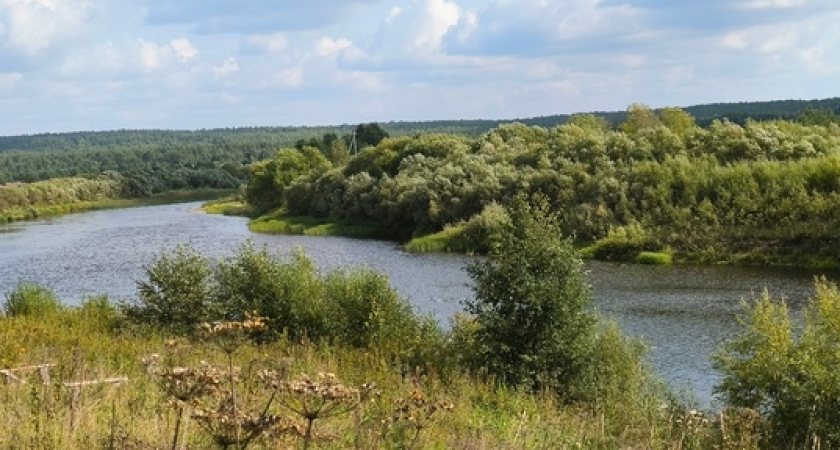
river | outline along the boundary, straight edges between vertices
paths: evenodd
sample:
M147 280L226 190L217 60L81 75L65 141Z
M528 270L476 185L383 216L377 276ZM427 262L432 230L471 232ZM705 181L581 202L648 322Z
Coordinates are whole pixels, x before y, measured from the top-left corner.
M198 213L199 202L182 204L97 211L0 226L0 293L10 292L19 280L29 280L49 287L67 304L77 304L88 295L107 294L114 300L136 298L136 281L144 277L144 268L161 253L185 242L207 257L217 258L231 255L248 239L284 257L300 247L325 272L344 267L368 267L387 274L394 288L420 312L433 315L444 324L462 308L462 301L471 298L470 280L463 268L472 260L462 255L406 253L393 243L332 237L314 237L255 234L247 230L246 219ZM791 270L741 268L717 266L654 266L591 262L587 263L596 307L603 315L617 321L626 333L644 339L650 349L650 361L657 373L676 390L691 390L701 408L714 406L712 389L720 377L711 367L710 356L736 329L741 300L753 298L765 289L789 302L792 311L797 312L813 292L813 273Z

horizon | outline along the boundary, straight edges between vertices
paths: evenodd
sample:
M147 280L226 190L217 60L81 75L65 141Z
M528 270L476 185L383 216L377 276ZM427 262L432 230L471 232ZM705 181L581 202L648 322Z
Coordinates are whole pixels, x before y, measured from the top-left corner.
M450 122L497 122L506 123L552 117L568 117L580 114L607 115L625 113L626 109L618 110L583 111L568 113L549 114L538 116L505 118L443 119L413 120L393 120L355 123L300 125L289 125L285 124L267 125L222 126L210 128L181 129L177 128L133 128L74 130L51 132L39 132L23 134L14 134L10 135L0 134L0 138L29 137L48 135L145 131L180 132L194 132L224 130L235 130L265 128L322 129L328 129L353 127L361 123L375 123L385 126L389 124ZM818 102L822 101L840 99L840 95L826 98L792 99L782 99L751 101L706 103L683 106L674 106L666 105L658 107L650 107L654 111L670 107L686 110L699 107L722 105L744 105L787 102ZM648 105L636 102L636 104Z
M762 101L766 99L810 99L835 97L840 63L840 4L827 0L711 0L703 3L654 0L325 0L302 2L288 0L237 2L230 0L0 0L0 135L25 135L83 130L156 129L188 130L272 126L306 126L397 121L494 120L622 110L634 102L654 107Z

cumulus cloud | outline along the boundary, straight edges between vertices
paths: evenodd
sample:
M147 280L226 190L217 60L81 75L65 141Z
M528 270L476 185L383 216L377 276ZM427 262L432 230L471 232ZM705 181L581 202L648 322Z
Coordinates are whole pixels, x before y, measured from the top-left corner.
M379 28L371 37L364 47L366 52L371 56L377 59L399 57L419 57L440 52L442 41L447 32L458 23L461 15L461 8L452 0L415 0L410 5L403 7L393 7L381 23Z
M226 77L240 70L240 66L238 62L235 58L231 57L224 61L221 65L212 68L213 72L217 77L222 78Z
M170 46L174 49L175 53L180 61L185 62L189 61L196 57L198 51L188 39L182 39L175 39L170 42Z
M350 48L354 45L350 40L342 38L335 39L328 37L324 37L317 41L315 46L315 50L318 55L324 57L330 57L335 56L345 50Z
M0 41L5 42L6 47L29 56L33 56L56 45L64 44L69 40L78 36L85 30L85 23L93 15L95 8L94 4L85 0L0 0Z
M563 52L576 52L585 49L598 49L619 39L625 39L643 31L648 19L645 9L625 4L607 4L598 0L496 0L485 8L463 16L456 27L449 32L445 43L447 51L470 54L499 55L542 55Z

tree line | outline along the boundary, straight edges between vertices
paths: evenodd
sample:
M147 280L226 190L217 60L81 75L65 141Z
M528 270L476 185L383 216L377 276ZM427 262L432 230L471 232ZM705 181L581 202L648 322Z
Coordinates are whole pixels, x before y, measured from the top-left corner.
M492 227L494 205L507 203L517 195L544 194L558 215L562 233L593 244L599 257L617 259L646 250L669 251L703 260L740 259L747 262L815 265L840 261L840 251L834 231L840 223L840 124L834 121L817 124L778 120L740 124L717 119L707 127L698 126L694 117L677 107L653 110L643 105L630 105L624 121L616 127L602 117L589 114L572 116L566 124L549 128L512 123L499 126L477 138L438 133L388 138L349 159L330 159L317 147L307 145L281 150L274 158L254 164L244 197L260 213L283 207L289 214L380 223L400 240L453 228L473 230Z

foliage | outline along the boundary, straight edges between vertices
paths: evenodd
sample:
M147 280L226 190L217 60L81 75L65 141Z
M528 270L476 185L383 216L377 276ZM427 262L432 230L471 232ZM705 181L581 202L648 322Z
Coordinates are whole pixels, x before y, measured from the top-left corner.
M590 299L582 262L569 241L560 237L557 217L549 212L546 198L536 197L531 205L523 198L517 198L509 209L510 222L495 235L488 260L476 263L467 269L474 282L475 299L466 303L466 309L475 319L476 366L486 367L489 373L506 383L534 388L549 388L572 400L580 396L585 372L591 363L595 338L595 319L587 310Z
M766 443L778 448L807 447L836 448L840 443L840 434L836 425L840 422L840 377L836 369L840 361L836 346L840 339L840 293L835 285L819 278L816 282L816 294L805 309L804 328L798 333L785 304L774 300L766 293L752 305L745 305L746 312L742 320L743 331L726 345L716 357L716 366L725 375L717 390L730 405L757 411L768 420L770 428Z
M640 252L636 258L636 262L641 264L652 265L668 265L672 263L673 259L671 253L659 252L646 252L642 251L644 252Z
M181 245L170 253L165 253L158 257L146 270L147 279L138 281L138 303L122 303L123 310L130 320L162 328L178 334L193 333L203 323L215 316L209 297L211 291L210 280L211 273L206 260L189 247Z
M595 258L605 260L631 261L638 257L641 252L651 246L650 239L644 229L637 223L632 223L626 226L620 226L614 229L611 229L607 236L595 242L588 250Z
M632 261L642 251L674 254L677 259L704 260L709 258L755 264L830 265L840 261L834 230L839 224L840 128L834 123L806 125L797 122L712 120L702 129L688 111L676 108L653 109L633 104L621 130L610 129L597 116L577 115L567 124L546 128L518 123L503 124L476 138L441 134L421 134L385 139L376 146L367 148L343 165L324 170L301 170L304 162L272 173L289 184L260 186L255 178L250 185L261 204L282 207L289 214L329 222L347 221L377 224L391 238L404 241L429 235L429 239L415 241L412 247L474 252L486 251L479 214L494 203L504 204L518 195L542 194L548 197L551 211L560 213L559 224L563 233L590 247L597 257Z
M17 284L14 290L6 294L2 310L5 315L10 316L24 316L43 317L55 315L64 308L60 301L50 289L32 282L26 281L22 281Z

